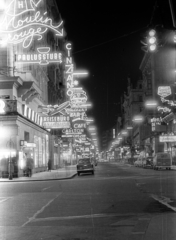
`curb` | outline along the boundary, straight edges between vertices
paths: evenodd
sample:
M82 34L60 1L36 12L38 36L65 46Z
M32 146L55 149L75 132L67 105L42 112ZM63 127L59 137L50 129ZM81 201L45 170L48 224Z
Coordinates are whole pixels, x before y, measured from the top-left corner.
M60 180L58 181L63 180L70 179L74 178L77 174L78 173L75 173L73 174L68 177L59 178L45 179L39 179L29 180L31 179L27 180L29 179L25 180L8 180L0 181L0 183L3 182L1 183L7 182L12 183L25 182L29 182L44 181L55 181L53 180L57 181Z

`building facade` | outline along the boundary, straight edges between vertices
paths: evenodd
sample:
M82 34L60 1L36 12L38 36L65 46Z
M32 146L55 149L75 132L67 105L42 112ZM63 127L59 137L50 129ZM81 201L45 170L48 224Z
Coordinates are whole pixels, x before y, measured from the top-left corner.
M41 111L41 106L46 106L49 104L60 104L64 99L64 86L63 67L60 61L54 62L55 56L59 56L59 52L64 52L64 37L58 38L54 32L59 33L58 27L53 29L62 20L55 1L42 1L34 5L30 2L23 1L17 2L15 6L15 1L9 0L5 2L9 5L8 11L13 12L15 21L17 22L15 35L8 39L3 35L1 35L0 48L1 57L0 58L0 113L1 129L4 134L1 135L0 153L1 175L8 175L11 170L14 176L21 176L25 167L26 158L32 158L34 162L33 172L46 171L49 158L52 160L52 168L60 167L62 164L60 157L60 146L58 143L57 132L50 131L43 126L43 114ZM47 12L48 22L46 21L49 30L45 35L46 29L40 28L40 21L37 17L46 15ZM36 20L36 24L39 24L38 28L32 26L32 22L30 28L26 23L25 19L30 19L31 15ZM18 30L18 24L23 24L27 37L21 37L23 33ZM2 10L0 13L1 20L5 19L9 13ZM14 28L12 19L8 24L9 31ZM7 40L7 45L2 44L3 40ZM9 163L11 161L13 166L9 169ZM33 35L29 32L33 30Z

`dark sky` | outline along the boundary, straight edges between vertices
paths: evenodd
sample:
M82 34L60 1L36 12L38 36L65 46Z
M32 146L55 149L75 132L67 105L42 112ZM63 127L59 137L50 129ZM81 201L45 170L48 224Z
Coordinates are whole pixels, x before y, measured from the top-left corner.
M71 1L61 0L57 0L59 10L64 22L64 27L67 34L67 40L72 42L73 48L73 58L76 65L77 69L84 69L90 72L88 77L80 81L89 98L89 100L93 105L92 109L88 111L88 117L95 117L95 123L100 133L104 130L111 128L116 124L117 117L120 113L120 98L126 90L127 84L127 78L129 75L134 86L136 82L140 77L139 66L142 60L144 53L141 49L142 45L140 41L143 40L146 31L151 27L161 24L166 28L173 28L169 4L169 0L134 0L102 1L96 0L92 1L85 0L81 1L77 0Z

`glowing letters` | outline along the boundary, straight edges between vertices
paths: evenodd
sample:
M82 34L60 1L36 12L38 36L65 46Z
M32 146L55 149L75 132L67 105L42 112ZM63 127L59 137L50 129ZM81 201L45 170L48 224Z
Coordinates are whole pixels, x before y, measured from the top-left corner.
M42 13L36 9L38 6L42 1L42 0L35 1L33 0L25 0L21 1L17 0L12 0L8 6L7 7L0 24L0 34L6 34L5 40L7 43L11 43L16 44L22 43L22 44L24 48L28 48L32 43L35 37L36 37L38 41L42 39L43 35L49 30L51 30L55 32L57 36L58 36L62 37L63 35L62 21L57 25L54 26L51 18L47 17L47 12L43 13ZM26 15L24 14L28 13L31 15Z
M50 63L62 63L62 53L52 53L50 52L50 48L46 47L42 47L37 49L39 53L23 54L17 54L16 57L16 62L19 63L37 63L41 65L46 65Z

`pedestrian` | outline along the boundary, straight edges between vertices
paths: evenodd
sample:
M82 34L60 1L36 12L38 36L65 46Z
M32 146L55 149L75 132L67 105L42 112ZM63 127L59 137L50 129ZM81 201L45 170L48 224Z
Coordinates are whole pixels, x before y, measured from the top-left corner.
M48 162L48 171L51 171L51 159L49 159Z
M34 162L32 158L30 157L28 157L27 160L27 173L30 178L32 175L32 171L34 164Z

